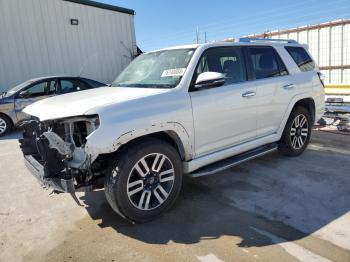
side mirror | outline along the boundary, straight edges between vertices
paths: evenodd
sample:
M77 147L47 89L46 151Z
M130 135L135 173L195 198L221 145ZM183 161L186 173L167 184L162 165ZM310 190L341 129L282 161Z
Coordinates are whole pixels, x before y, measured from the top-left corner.
M19 97L22 98L27 98L31 95L30 94L27 90L23 91L22 90L19 94Z
M224 85L225 81L225 77L224 74L215 72L205 72L198 75L194 88L195 87L196 89L203 88L214 87L218 87Z

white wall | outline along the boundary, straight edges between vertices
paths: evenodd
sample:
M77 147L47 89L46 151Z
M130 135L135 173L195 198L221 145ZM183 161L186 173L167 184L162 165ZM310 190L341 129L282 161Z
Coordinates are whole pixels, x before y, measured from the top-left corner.
M55 75L79 75L107 83L111 82L132 59L132 54L136 54L136 43L133 16L129 14L74 3L61 0L0 0L0 91L6 90L26 80L40 76ZM73 27L70 23L71 18L79 20L79 25Z

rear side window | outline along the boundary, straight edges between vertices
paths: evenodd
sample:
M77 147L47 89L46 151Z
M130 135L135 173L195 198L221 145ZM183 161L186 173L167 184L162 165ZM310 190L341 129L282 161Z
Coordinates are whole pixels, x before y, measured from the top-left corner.
M315 64L311 57L309 55L304 48L300 47L284 47L291 56L300 69L300 70L304 72L311 71L315 68Z
M258 47L248 47L250 60L255 74L256 79L262 79L267 78L287 75L288 73L286 68L283 62L275 50L271 47L260 46Z
M90 88L83 82L78 80L72 79L65 79L60 81L61 85L61 93L68 93L75 92L88 89Z
M98 82L94 80L84 78L84 81L88 83L92 88L103 87L101 86L106 86L105 84Z

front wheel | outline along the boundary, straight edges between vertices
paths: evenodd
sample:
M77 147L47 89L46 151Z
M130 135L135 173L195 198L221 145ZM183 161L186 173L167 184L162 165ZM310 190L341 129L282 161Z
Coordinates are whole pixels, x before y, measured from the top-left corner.
M281 138L278 149L281 154L289 156L297 156L301 154L306 148L310 140L311 134L312 122L311 117L309 112L306 108L302 107L296 107L292 112L288 120Z
M132 144L121 152L118 158L111 162L110 169L105 180L105 192L107 200L113 209L122 216L136 222L145 222L154 218L162 213L173 205L180 191L182 183L182 163L178 153L171 145L166 142L156 139L149 139Z
M0 114L0 136L2 136L6 134L12 129L12 125L11 121L7 116Z

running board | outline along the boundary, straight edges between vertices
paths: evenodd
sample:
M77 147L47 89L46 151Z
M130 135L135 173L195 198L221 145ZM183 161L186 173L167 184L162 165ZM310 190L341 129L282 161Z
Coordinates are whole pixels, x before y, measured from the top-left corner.
M252 150L246 152L217 162L206 166L199 169L189 174L190 177L198 177L213 174L227 169L253 159L271 152L277 149L277 147L278 147L276 143L272 143L261 147L256 148Z

